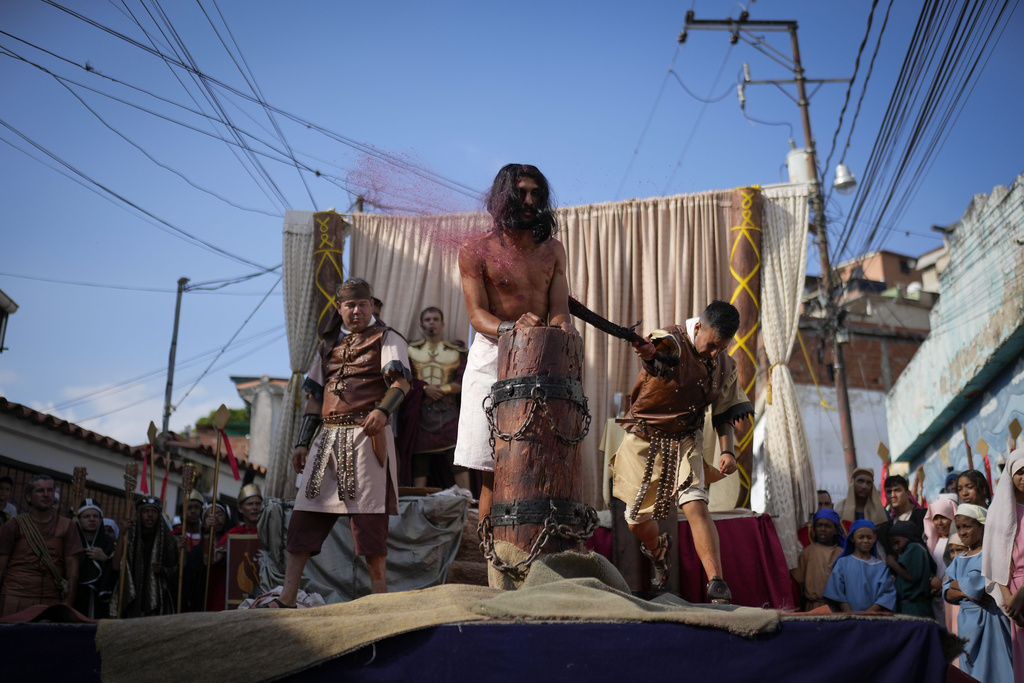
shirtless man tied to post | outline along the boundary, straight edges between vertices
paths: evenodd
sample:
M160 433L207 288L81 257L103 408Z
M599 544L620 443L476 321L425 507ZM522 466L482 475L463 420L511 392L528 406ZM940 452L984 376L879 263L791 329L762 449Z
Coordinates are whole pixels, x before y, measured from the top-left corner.
M483 481L478 512L482 520L489 512L494 484L494 458L488 441L490 434L482 406L483 398L497 379L497 338L510 329L552 325L576 334L569 312L566 255L563 245L551 236L556 228L547 180L535 166L509 163L499 171L487 196L486 206L494 221L492 230L465 243L460 250L459 263L466 306L476 335L470 350L463 382L463 402L454 464L482 471Z

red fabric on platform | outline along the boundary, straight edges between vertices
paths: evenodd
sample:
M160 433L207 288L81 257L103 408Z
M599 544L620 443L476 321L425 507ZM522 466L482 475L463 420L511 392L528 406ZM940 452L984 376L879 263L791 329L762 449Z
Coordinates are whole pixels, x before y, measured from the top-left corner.
M793 610L799 602L793 591L793 585L776 531L768 514L715 521L720 540L723 574L733 595L733 604L746 606ZM680 597L690 602L699 603L707 602L706 591L707 577L696 553L688 521L680 521L679 534Z
M601 527L597 527L591 537L586 540L586 548L603 556L611 562L612 561L613 535L612 530Z

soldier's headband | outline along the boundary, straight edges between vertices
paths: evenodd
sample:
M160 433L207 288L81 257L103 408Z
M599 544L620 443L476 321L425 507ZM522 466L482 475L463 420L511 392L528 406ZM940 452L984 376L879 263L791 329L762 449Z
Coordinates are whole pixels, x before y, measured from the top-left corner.
M340 302L356 300L368 300L372 299L372 291L368 284L364 282L347 282L338 287L337 294L337 301Z

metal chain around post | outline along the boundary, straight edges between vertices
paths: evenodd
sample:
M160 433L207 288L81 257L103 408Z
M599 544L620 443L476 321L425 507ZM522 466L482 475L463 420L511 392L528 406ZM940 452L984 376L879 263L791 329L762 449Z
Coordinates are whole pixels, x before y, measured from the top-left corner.
M534 541L526 558L513 564L506 563L500 558L495 549L490 514L486 515L478 526L478 533L481 540L480 547L481 551L490 564L498 570L520 579L524 578L530 567L550 539L555 536L573 541L583 543L591 536L598 525L598 514L591 506L585 506L587 519L581 531L576 531L569 525L557 521L556 515L557 511L553 500L549 501L550 512L543 524L543 528Z

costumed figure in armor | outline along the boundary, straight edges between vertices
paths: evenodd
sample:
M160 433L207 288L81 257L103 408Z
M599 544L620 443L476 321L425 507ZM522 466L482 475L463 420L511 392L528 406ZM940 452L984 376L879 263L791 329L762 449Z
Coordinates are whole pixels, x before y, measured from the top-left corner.
M436 464L442 471L434 473L433 479L444 487L448 487L451 477L463 489L470 489L469 472L465 467L452 465L457 437L462 377L465 369L468 350L462 342L448 342L441 338L444 326L443 313L437 307L429 307L420 314L420 325L425 338L410 342L408 351L416 386L422 384L423 395L420 402L416 433L413 439L412 472L412 484L416 487L426 487L431 476L432 464Z
M709 580L707 593L712 602L729 604L732 595L722 576L719 536L709 513L705 483L736 471L733 423L753 414L753 408L738 382L736 363L724 352L739 326L739 314L731 304L715 300L699 317L687 320L685 326L673 326L653 332L643 344L634 344L643 364L631 395L631 407L623 423L626 434L612 461L614 495L627 504L626 520L631 532L641 540L641 550L654 566L653 584L661 589L667 585L669 556L668 535L658 533L657 520L666 518L671 505L680 506L690 525L696 550ZM718 435L721 452L718 470L705 468L702 433L707 408L712 408L712 423ZM679 365L672 367L652 359L656 351L679 356Z
M177 587L178 561L178 545L163 515L163 504L159 498L147 497L138 502L137 513L128 538L125 575L118 578L126 583L124 593L125 605L120 614L125 617L136 617L174 614L176 610L175 592ZM117 614L119 590L115 590L110 603L111 614Z
M386 558L389 515L397 514L397 462L393 433L387 423L410 389L407 344L402 335L379 323L372 313L372 291L367 281L351 278L338 286L336 298L341 320L341 329L326 333L303 386L309 396L293 458L294 469L304 475L287 531L287 563L282 595L264 606L271 608L294 607L303 570L310 556L318 553L340 514L348 516L353 534L355 554L367 558L372 593L386 592Z

